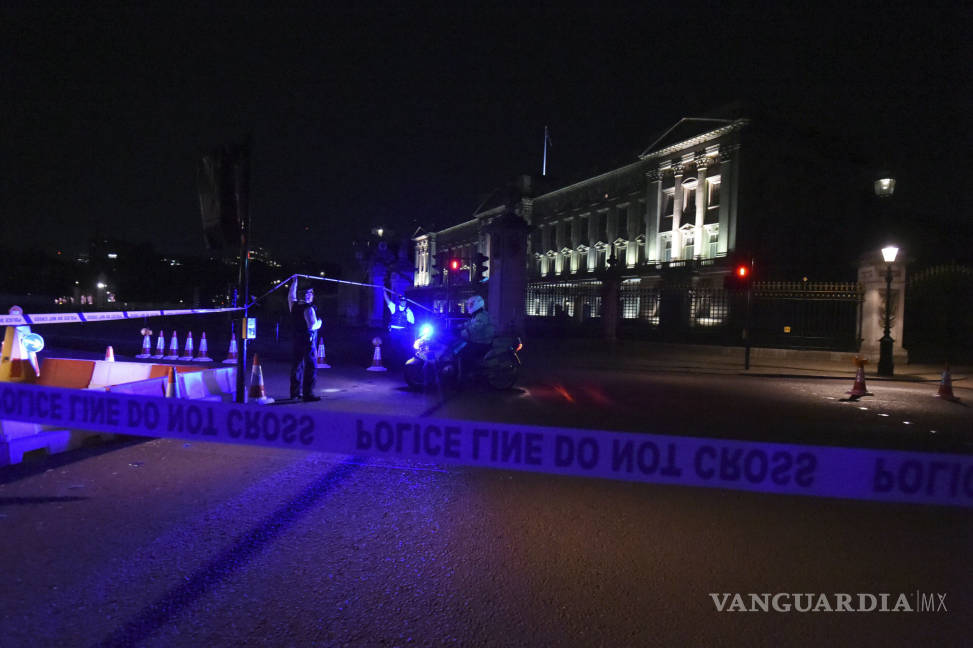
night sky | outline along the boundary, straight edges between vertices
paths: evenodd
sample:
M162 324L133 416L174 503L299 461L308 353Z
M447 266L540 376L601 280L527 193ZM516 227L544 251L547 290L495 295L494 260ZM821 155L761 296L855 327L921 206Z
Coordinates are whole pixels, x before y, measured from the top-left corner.
M789 120L849 139L849 151L895 170L899 205L943 230L946 242L970 234L971 22L964 3L867 3L867 10L844 3L797 10L784 3L736 9L700 1L657 9L644 2L624 9L553 3L548 9L502 8L485 11L443 7L430 12L393 5L315 3L303 9L133 10L106 2L61 9L6 6L0 10L0 36L3 40L0 136L0 208L4 225L22 224L26 244L80 251L97 228L112 238L154 242L159 252L204 253L194 172L202 152L251 133L253 242L285 256L308 254L338 262L351 239L379 225L408 234L418 225L440 228L467 219L485 195L518 173L540 173L544 125L551 128L550 174L567 181L629 162L680 117L701 115L732 101L746 101Z

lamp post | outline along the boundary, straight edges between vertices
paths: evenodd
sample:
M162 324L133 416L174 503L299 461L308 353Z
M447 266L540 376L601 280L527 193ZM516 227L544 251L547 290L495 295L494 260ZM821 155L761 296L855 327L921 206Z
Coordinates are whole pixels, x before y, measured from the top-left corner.
M880 341L880 357L877 371L879 376L893 376L894 372L893 349L893 340L890 335L891 317L891 284L893 273L892 267L898 252L898 248L894 246L887 246L881 250L883 258L887 265L886 276L886 292L885 305L884 334Z

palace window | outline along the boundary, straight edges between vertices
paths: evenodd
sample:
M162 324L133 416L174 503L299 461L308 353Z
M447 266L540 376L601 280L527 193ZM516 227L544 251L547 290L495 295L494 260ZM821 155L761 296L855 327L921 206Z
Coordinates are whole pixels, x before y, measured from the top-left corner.
M708 252L707 256L714 259L718 253L718 249L719 233L718 226L707 228L707 242Z
M663 191L662 198L661 213L663 217L674 215L674 189L668 189Z
M721 179L720 176L715 176L711 178L707 178L707 186L708 192L707 201L707 205L709 209L715 208L719 207Z
M683 182L682 186L683 190L683 206L682 213L686 215L691 215L695 214L695 206L697 182L695 178L690 178Z
M616 224L615 231L613 234L613 239L621 237L620 238L627 240L631 239L628 220L629 206L625 205L623 206L619 206L616 211Z
M670 232L661 237L661 248L662 246L661 259L662 262L670 262L672 259L672 237Z

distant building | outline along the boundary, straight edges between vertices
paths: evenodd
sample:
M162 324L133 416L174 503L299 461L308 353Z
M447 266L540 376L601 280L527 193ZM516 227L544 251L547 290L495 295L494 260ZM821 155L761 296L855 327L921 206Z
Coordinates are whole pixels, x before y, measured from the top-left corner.
M483 230L495 218L513 208L529 222L528 281L533 285L597 284L612 255L626 280L649 286L668 280L706 288L719 288L735 263L753 261L758 280L854 280L870 219L871 180L853 145L804 132L772 118L736 116L728 118L684 118L663 133L631 163L575 182L551 184L546 178L519 180L519 196L500 195L483 205L471 219L435 232L419 231L415 237L415 287L436 289L444 284L443 270L449 271L450 286L467 285L476 280L474 259L478 253L489 255L489 241ZM528 294L528 315L546 315L543 304L532 304Z

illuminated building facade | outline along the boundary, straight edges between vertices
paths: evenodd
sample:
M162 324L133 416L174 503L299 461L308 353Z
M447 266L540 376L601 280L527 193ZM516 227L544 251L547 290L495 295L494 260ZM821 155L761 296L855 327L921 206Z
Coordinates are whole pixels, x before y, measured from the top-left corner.
M696 291L686 310L699 323L721 324L724 310L706 291L722 291L729 270L737 263L753 263L760 280L853 281L862 247L862 220L868 216L865 201L872 189L864 166L847 153L847 147L769 118L731 117L727 118L684 118L670 128L631 163L588 178L554 187L523 182L520 200L506 196L485 205L469 220L437 232L421 232L415 238L415 288L467 285L476 280L473 261L478 253L489 255L489 237L483 231L493 219L512 209L530 224L527 245L528 282L526 307L528 316L597 317L600 310L598 289L609 266L622 274L621 317L651 321L657 318L660 287L678 285ZM448 264L458 259L459 272L449 272Z

